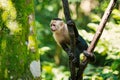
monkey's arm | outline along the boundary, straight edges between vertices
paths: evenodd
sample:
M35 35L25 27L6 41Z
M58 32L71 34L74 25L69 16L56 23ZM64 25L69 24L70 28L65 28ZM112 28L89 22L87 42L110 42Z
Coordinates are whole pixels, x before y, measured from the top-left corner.
M60 43L60 44L63 49L68 55L71 59L72 58L74 57L72 53L71 52L70 48L64 43Z
M78 30L77 29L73 20L69 20L68 22L67 20L67 24L72 26L75 34L75 38L79 36Z

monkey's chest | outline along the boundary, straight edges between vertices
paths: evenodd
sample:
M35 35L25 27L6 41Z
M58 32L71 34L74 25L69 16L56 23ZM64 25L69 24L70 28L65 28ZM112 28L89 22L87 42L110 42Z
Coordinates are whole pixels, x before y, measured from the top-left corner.
M57 44L62 43L64 43L69 44L70 40L69 35L65 34L56 34L58 35L53 35L54 38L57 43Z

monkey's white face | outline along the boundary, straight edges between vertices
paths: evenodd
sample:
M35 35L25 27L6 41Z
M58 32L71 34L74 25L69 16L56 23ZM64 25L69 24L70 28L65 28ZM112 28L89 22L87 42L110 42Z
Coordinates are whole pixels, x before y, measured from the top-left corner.
M50 24L50 27L53 32L61 30L64 24L64 22L60 20L52 20Z

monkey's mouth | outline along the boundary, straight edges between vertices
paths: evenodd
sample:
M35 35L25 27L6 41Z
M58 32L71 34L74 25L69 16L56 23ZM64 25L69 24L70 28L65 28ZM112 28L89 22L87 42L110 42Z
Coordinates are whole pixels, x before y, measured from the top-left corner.
M56 27L51 27L52 32L53 31L56 31Z
M53 32L57 30L55 29L51 29Z

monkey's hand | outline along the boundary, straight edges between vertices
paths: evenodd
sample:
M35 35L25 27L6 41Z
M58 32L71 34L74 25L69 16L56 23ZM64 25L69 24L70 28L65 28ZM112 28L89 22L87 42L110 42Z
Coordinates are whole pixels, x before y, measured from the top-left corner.
M89 59L90 62L95 62L95 55L93 53L89 53L85 50L84 52L83 50L84 55L88 58L86 59Z
M74 56L72 52L70 51L69 50L68 55L70 59L74 59Z
M72 52L69 52L68 55L70 60L72 60L72 63L77 67L79 67L80 63L79 62L79 58L76 58Z
M76 56L72 53L70 53L69 59L71 59L73 64L77 67L79 67L80 64L79 59L80 58L74 57Z
M67 20L67 25L71 26L75 26L75 24L73 20L69 20L68 22Z
M75 66L78 67L79 67L80 64L79 59L78 60L75 56L72 61Z

